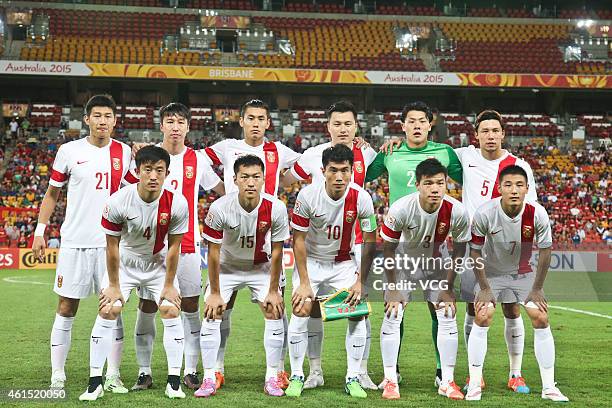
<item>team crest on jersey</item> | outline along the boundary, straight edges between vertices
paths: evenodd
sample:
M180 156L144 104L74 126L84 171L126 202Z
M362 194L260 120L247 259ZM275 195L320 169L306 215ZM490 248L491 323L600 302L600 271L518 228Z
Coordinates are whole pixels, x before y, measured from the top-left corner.
M112 162L113 169L117 171L120 170L121 164L120 159L118 158L114 158L113 157Z
M273 152L266 152L266 158L267 162L272 163L274 163L276 160L275 153Z
M269 227L269 223L266 221L260 221L258 225L258 232L262 233L266 231Z
M61 288L63 284L63 277L62 275L58 275L57 280L57 284L58 288Z
M194 177L194 170L193 166L185 166L185 177L188 179L190 179Z
M358 173L362 173L363 171L363 163L360 161L356 161L354 164L355 171Z
M533 235L533 227L529 226L524 226L523 229L523 236L525 236L527 238L531 238Z
M159 220L160 225L164 226L168 224L169 218L169 214L167 213L160 213Z
M346 211L346 215L345 217L346 223L351 223L354 221L356 212L352 210L348 210L350 211Z
M214 218L212 213L209 212L205 220L205 222L207 225L212 227L213 219Z
M443 222L441 222L438 227L438 231L437 231L439 235L445 235L445 234L447 230L447 224Z
M108 205L105 205L104 209L103 210L103 214L102 214L104 218L108 219L109 217L109 209Z
M393 228L395 227L396 220L393 216L389 215L386 218L386 223Z

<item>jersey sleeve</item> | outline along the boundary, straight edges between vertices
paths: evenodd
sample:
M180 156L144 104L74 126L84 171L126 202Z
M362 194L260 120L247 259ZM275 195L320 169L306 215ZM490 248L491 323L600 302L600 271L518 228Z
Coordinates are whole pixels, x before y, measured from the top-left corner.
M135 160L131 159L131 151L130 153L130 157L129 155L125 162L128 165L126 166L127 170L122 181L122 185L126 185L135 184L139 182L139 177L136 173L136 167Z
M464 207L460 206L454 206L456 212L454 221L452 226L451 235L454 242L462 243L469 242L472 237L471 233L470 228L469 218L467 212Z
M462 165L460 160L453 148L447 145L448 156L449 156L448 174L455 182L462 183L463 181Z
M454 151L458 158L460 163L463 165L463 156L466 151L467 148L465 147L461 147L459 148L455 148Z
M545 209L539 206L536 211L535 223L536 235L536 241L538 248L543 249L552 247L552 230L549 217Z
M168 234L170 235L183 234L188 232L189 228L189 214L188 205L185 197L180 194L175 194L174 197L172 207L172 212Z
M217 143L202 150L202 151L209 161L209 164L216 166L222 165L225 158L225 153L227 142L227 140L224 140Z
M58 150L52 166L51 176L50 177L49 184L55 187L63 187L66 183L70 174L70 167L68 154L65 147L67 145L62 145Z
M115 236L120 236L123 229L125 218L120 208L119 203L116 199L117 195L112 195L103 209L101 224L105 234Z
M277 147L281 149L282 155L281 168L290 168L299 160L302 155L296 152L279 142L277 142Z
M311 210L309 205L305 199L306 198L304 192L306 190L301 190L298 194L294 207L291 222L291 227L299 231L308 232L311 215Z
M386 171L386 167L384 162L385 158L385 154L379 151L372 163L368 167L365 181L368 182L376 179L382 175Z
M384 220L381 230L381 237L386 241L395 243L399 242L402 233L404 222L402 214L401 201L397 201L390 207L387 215Z
M373 163L377 156L377 153L372 147L368 146L368 147L362 150L366 166L369 168L369 166Z
M223 212L220 205L220 201L215 201L211 206L205 219L203 226L203 234L206 240L217 244L221 244L223 239L224 219Z
M472 221L471 232L472 238L471 236L470 247L477 249L482 249L488 230L487 225L486 218L481 211L477 211L474 216Z
M199 169L201 173L200 178L200 186L205 190L211 190L219 184L221 180L215 172L214 172L206 155L198 152L195 153L198 157L198 163Z
M314 164L311 152L311 149L307 149L301 156L293 165L290 170L292 175L297 179L301 181L306 180L311 177L312 173L312 168Z
M282 201L278 201L274 203L273 212L273 221L271 231L271 238L272 242L282 242L290 238L289 223L286 206Z
M358 216L360 223L361 230L364 232L371 232L375 231L377 227L375 214L372 199L364 190L360 190L358 198Z

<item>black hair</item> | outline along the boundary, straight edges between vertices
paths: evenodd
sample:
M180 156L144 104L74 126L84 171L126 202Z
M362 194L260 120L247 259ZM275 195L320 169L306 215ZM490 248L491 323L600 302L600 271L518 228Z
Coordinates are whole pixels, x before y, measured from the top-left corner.
M494 110L485 110L477 115L474 126L476 133L478 130L480 123L486 120L498 120L503 131L505 129L505 125L500 113Z
M87 116L91 115L91 112L94 107L107 107L111 109L114 115L116 115L116 104L112 96L107 94L102 94L98 95L93 95L87 102L84 108Z
M257 156L250 154L248 155L240 156L234 163L234 175L238 174L238 172L241 166L249 167L250 166L259 166L264 173L265 169L263 161Z
M354 156L351 149L345 145L341 144L337 144L324 150L322 156L322 160L323 168L327 167L330 162L338 163L342 163L348 161L352 170L354 160Z
M425 113L428 120L430 123L433 119L432 109L424 102L420 101L415 101L404 106L401 117L401 121L404 122L409 111L420 111Z
M242 105L240 112L240 117L244 118L245 113L248 108L258 108L265 109L266 111L266 116L269 116L270 109L268 104L261 100L257 99L253 99L249 101L248 101Z
M189 122L191 119L191 112L189 108L183 104L177 102L173 102L166 105L161 108L159 113L160 117L160 121L163 122L164 118L167 117L176 116L181 117L185 119Z
M430 158L423 161L417 165L416 170L416 181L420 182L423 177L431 177L441 173L443 173L445 177L448 175L448 171L446 167L442 165L440 161L434 158Z
M331 105L327 110L326 114L328 121L331 120L331 117L334 112L342 113L349 112L353 113L354 119L357 123L357 112L355 107L350 101L344 100L340 100Z
M165 162L166 166L166 169L168 169L170 165L170 156L168 152L162 148L157 146L149 145L142 148L137 152L135 157L136 167L140 168L141 164L148 163L156 163L161 160Z
M520 175L524 177L526 182L528 183L528 178L527 173L521 166L515 165L511 165L506 167L500 172L499 177L500 184L505 176L510 175Z

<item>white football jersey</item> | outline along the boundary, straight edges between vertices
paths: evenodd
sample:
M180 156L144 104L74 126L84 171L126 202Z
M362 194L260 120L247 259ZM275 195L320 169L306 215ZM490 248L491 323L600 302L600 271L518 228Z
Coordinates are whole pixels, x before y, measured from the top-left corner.
M533 271L530 262L534 239L539 249L552 247L552 235L549 217L545 209L539 203L526 201L522 210L515 218L510 218L503 210L501 206L501 196L486 203L477 210L472 222L472 239L469 246L477 249L481 249L484 260L486 275L492 275L526 273Z
M101 225L107 235L121 236L120 247L121 254L131 257L141 257L159 254L164 255L167 250L167 235L185 234L189 228L189 214L187 201L181 194L177 194L164 188L158 199L150 203L143 201L137 191L137 184L133 184L122 189L111 196L103 212Z
M467 242L471 240L469 217L463 204L452 197L445 195L439 208L433 213L428 213L421 207L419 199L419 192L417 191L401 198L392 204L384 221L381 231L381 235L384 240L391 242L400 242L401 237L402 252L417 257L440 257L440 248L444 243L449 235L452 237L453 241L458 243Z
M527 162L507 152L500 158L496 160L488 160L483 157L480 149L473 146L454 149L463 167L463 184L462 201L466 208L470 217L473 217L476 211L480 206L489 201L500 196L498 191L499 179L499 175L503 169L511 165L517 165L521 167L527 172L529 188L526 201L537 201L536 185L531 167Z
M284 242L290 237L286 205L274 196L265 193L261 194L259 205L249 213L240 204L238 200L238 191L221 197L212 203L205 221L203 230L205 238L210 242L221 244L221 254L220 262L226 265L234 265L242 267L269 262L271 258L271 242Z
M60 188L67 184L67 201L65 217L61 227L61 246L71 248L87 248L106 247L105 233L100 225L100 219L104 206L111 194L118 190L122 184L128 184L138 180L131 180L128 171L130 167L131 155L131 148L127 145L118 141L111 139L108 145L100 148L90 144L86 137L60 145L52 167L49 185Z
M204 150L212 165L223 165L224 177L224 181L226 193L237 192L238 189L233 180L234 174L233 166L235 161L238 157L250 154L257 156L263 161L265 169L265 177L264 192L268 194L276 196L279 184L280 172L284 169L289 168L299 159L300 154L295 152L286 146L279 142L265 142L256 147L248 145L244 140L230 139L226 139L204 149Z
M372 200L369 194L355 183L350 183L343 197L336 201L329 197L325 188L325 182L320 183L313 183L303 188L298 194L292 215L291 226L298 231L307 232L306 241L307 256L322 261L334 261L339 262L350 260L355 237L355 223L359 220L362 230L366 232L376 231L376 220Z

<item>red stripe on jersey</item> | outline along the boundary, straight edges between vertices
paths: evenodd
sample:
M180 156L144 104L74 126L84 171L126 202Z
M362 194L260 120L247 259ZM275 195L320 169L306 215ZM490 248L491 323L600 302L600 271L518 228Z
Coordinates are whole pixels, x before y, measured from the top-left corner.
M472 238L470 242L476 245L481 246L483 245L485 241L485 237L483 237L476 235L472 232Z
M358 191L354 189L350 188L344 203L342 234L341 239L340 248L335 258L335 262L340 262L350 260L350 252L352 248L352 242L354 225L357 217L357 205Z
M182 195L187 199L189 214L189 228L187 233L183 237L181 245L181 253L195 253L194 228L194 222L195 218L194 203L196 191L195 185L197 170L197 157L195 151L188 147L183 158L183 172Z
M366 168L362 150L356 147L356 143L353 146L354 163L353 166L353 182L357 184L361 187L363 187L365 182Z
M526 203L523 213L521 223L521 252L518 271L519 274L527 273L532 271L531 265L529 263L533 249L533 242L535 231L535 207Z
M64 182L68 179L67 175L58 171L54 169L53 168L51 175L51 179L57 182Z
M153 255L159 252L165 247L165 239L168 233L169 226L171 219L171 213L173 197L173 193L164 189L158 203L158 208L155 243L153 251Z
M301 216L297 214L294 212L292 215L292 223L301 227L308 228L309 226L309 219Z
M272 202L266 199L263 199L259 207L256 228L255 242L254 259L254 264L261 264L269 261L268 254L262 250L266 240L266 236L272 225Z
M400 239L402 231L395 231L391 229L383 223L382 228L382 233L386 236L393 239Z
M293 167L298 176L305 180L309 178L310 176L311 175L307 174L305 170L296 162Z
M118 142L112 139L110 147L110 153L111 175L111 185L110 194L112 194L120 188L120 184L123 177L123 171L122 173L123 165L123 146Z
M453 205L451 202L444 199L442 203L441 207L438 213L434 235L434 239L433 256L436 257L442 256L441 255L439 247L444 243L449 233L451 224L451 218Z
M499 190L498 192L500 173L507 167L513 165L516 163L517 159L515 156L509 155L499 163L498 172L493 188L492 194L491 198L493 199L499 197L500 195Z
M218 156L217 155L211 147L206 147L204 150L207 155L211 160L214 166L215 165L221 165L222 163Z
M123 229L123 224L118 224L111 222L105 218L103 217L102 216L101 223L102 227L106 229L112 231L119 232Z
M132 172L133 171L128 171L124 177L125 181L131 184L135 184L139 182L139 178L136 177Z
M211 237L211 238L220 240L223 239L223 231L218 231L210 227L205 223L204 222L203 229L203 233L207 236Z
M277 178L277 173L279 165L279 157L277 147L274 142L267 142L264 144L265 168L265 187L264 191L268 194L276 196L277 192L276 184Z

